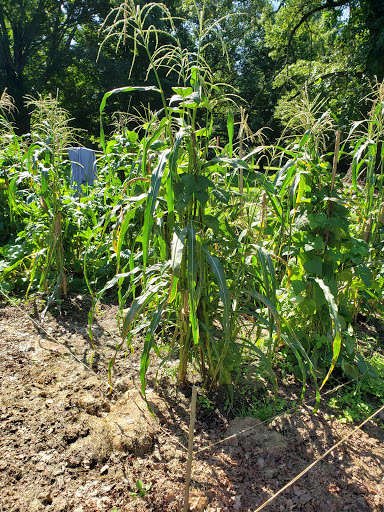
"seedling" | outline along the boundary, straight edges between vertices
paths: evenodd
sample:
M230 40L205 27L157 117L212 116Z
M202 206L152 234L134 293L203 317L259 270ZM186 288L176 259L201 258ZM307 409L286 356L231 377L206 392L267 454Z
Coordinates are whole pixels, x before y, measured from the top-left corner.
M152 485L152 483L151 483L144 485L144 484L139 478L136 482L136 485L138 492L135 492L130 495L134 497L140 495L142 498L146 496L147 492L151 489Z

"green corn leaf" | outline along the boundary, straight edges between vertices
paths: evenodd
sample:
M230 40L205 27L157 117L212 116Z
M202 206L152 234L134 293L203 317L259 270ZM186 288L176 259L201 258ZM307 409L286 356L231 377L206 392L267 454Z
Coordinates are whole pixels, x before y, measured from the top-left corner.
M334 328L334 334L341 332L341 327L340 323L338 319L338 309L336 304L335 299L329 287L325 284L323 280L319 278L315 278L315 280L322 290L326 299L328 303L331 317L333 322Z
M105 292L109 289L116 285L121 279L126 279L124 278L130 277L142 271L141 267L135 267L135 268L128 272L117 274L110 280L108 282L97 294L98 299L100 299Z
M44 194L46 193L48 189L49 179L49 174L48 169L44 168L42 168L40 173L41 179L41 186L42 194Z
M186 133L186 132L183 128L176 133L175 140L171 155L170 154L169 161L169 166L170 174L171 178L174 178L176 174L177 166L177 161L179 157L179 151L181 144L182 141Z
M135 317L148 302L160 291L164 289L168 289L169 283L161 279L159 282L149 285L146 291L141 295L133 301L127 313L123 323L122 331L121 335L123 339L127 338L131 324Z
M99 290L93 300L88 316L88 333L92 341L93 339L92 327L94 315L98 301L99 301L106 291L114 286L121 280L139 273L142 269L139 267L135 267L130 271L125 273L117 274L110 280L107 283L100 291Z
M256 250L258 255L258 259L261 264L266 295L272 304L276 305L276 284L275 271L272 259L269 253L263 248L259 246L256 246Z
M284 166L276 175L274 182L274 187L279 190L281 196L283 191L284 191L287 185L290 181L296 169L296 160L289 160Z
M224 189L216 188L212 190L212 193L220 203L228 204L230 199L230 194L226 191Z
M299 173L300 179L298 189L296 196L295 204L295 208L297 208L299 204L300 204L304 194L305 190L306 181L305 177L306 173L301 172Z
M135 208L131 208L125 216L118 232L118 241L116 249L117 269L118 272L120 270L120 266L121 252L124 241L125 235L129 227L129 225L132 219L135 215L136 214L136 210Z
M140 365L140 377L142 388L142 392L145 397L146 383L147 385L146 377L146 373L148 369L149 363L150 352L153 345L154 337L155 332L160 322L162 314L167 302L167 299L164 299L158 306L153 314L149 328L146 334Z
M213 375L213 380L215 380L217 375L222 373L224 367L224 363L230 347L231 339L230 319L231 301L230 293L227 287L225 275L223 268L220 261L217 257L211 255L206 247L203 246L204 253L211 268L216 277L219 290L219 293L223 306L222 322L224 334L224 344L221 345L220 351L221 351L219 359ZM224 377L226 372L222 374Z
M154 86L126 86L128 87L117 88L110 91L104 94L103 98L100 105L100 133L101 145L105 153L105 138L102 120L102 115L106 105L107 99L112 95L117 94L122 92L145 91L143 92L151 91L155 91L161 93L160 89Z
M340 354L342 338L341 333L341 326L338 317L338 310L335 299L329 288L322 279L315 278L315 280L322 290L327 301L334 328L333 355L331 362L331 365L327 374L321 385L320 389L324 386L334 369L337 361Z
M199 343L199 328L196 311L197 311L196 295L197 273L197 259L196 236L196 231L191 220L188 225L188 239L187 252L188 256L187 265L188 290L189 296L189 303L190 315L189 315L193 338L195 344Z
M276 327L277 335L280 336L281 332L281 321L280 316L275 305L266 297L259 293L253 290L252 291L248 290L244 290L239 293L247 295L257 300L265 305L268 309L274 318Z
M169 148L161 153L158 164L152 174L150 191L149 189L146 208L144 216L143 239L143 254L144 272L147 262L147 257L149 249L149 244L151 229L153 225L155 211L157 202L157 198L160 188L162 178L168 159L170 151Z
M299 144L298 151L300 151L305 145L308 141L311 135L311 131L309 130L307 131L306 131L301 140Z
M320 402L320 389L318 385L317 377L314 370L313 364L307 353L296 336L288 321L284 318L283 321L285 328L284 330L288 331L288 334L281 333L281 337L293 351L296 357L301 371L303 376L303 384L302 397L305 390L306 376L306 372L302 361L305 361L313 380L315 388L316 396L316 400L314 409L313 413L317 412Z
M320 388L321 390L329 378L334 369L340 354L341 347L342 337L340 332L338 332L335 337L333 343L333 356L331 361L331 365L326 376L323 381Z
M208 250L204 245L203 249L208 262L211 267L213 272L216 275L220 298L223 304L223 325L226 335L229 335L230 327L230 318L231 300L230 293L227 287L226 283L226 279L224 271L220 261L217 257L211 255Z
M357 182L358 172L363 162L360 162L361 158L367 147L369 142L364 139L360 139L357 143L354 150L354 154L352 164L352 183L355 191L357 192Z
M243 157L243 159L244 161L250 158L250 157L254 157L255 156L253 155L266 151L264 150L268 148L264 146L258 146L249 153Z
M163 131L164 127L167 123L167 120L164 116L160 122L159 126L155 130L151 137L144 137L143 146L143 150L141 160L142 176L145 177L148 173L147 165L148 165L147 157L148 151L154 144L160 136ZM148 133L152 122L151 120L147 129L145 133Z
M170 304L174 301L177 295L179 278L177 276L173 275L171 279L171 284L169 297L168 302Z
M297 207L300 203L304 193L305 189L305 185L306 183L305 178L306 172L302 171L295 175L289 191L289 195L290 203Z

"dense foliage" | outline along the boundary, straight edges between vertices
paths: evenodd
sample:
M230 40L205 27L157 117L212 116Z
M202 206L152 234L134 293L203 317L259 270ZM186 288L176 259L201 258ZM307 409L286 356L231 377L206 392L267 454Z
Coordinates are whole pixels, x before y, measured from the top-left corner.
M220 37L210 39L206 59L216 81L229 83L235 88L233 92L245 99L249 124L254 132L266 126L273 130L267 132L273 141L281 133L280 115L275 105L297 96L304 83L308 82L315 97L318 93L326 99L330 109L337 116L342 129L347 130L350 123L368 112L360 101L369 91L369 80L384 79L383 46L383 6L381 0L317 0L311 3L301 0L291 0L279 3L268 0L254 0L215 2L206 0L195 10L193 2L175 0L166 3L170 14L176 16L173 28L183 50L196 46L197 12L202 13L207 21L216 22ZM144 85L146 78L146 66L138 65L132 67L132 62L143 63L142 49L134 47L132 39L125 37L117 50L113 39L103 44L103 52L99 52L102 39L100 28L115 1L39 0L0 0L0 92L6 88L15 99L18 110L14 113L18 133L29 132L29 116L23 100L24 95L49 94L59 97L74 119L73 125L87 130L84 136L88 143L98 137L98 107L105 91L127 85ZM162 31L159 36L164 45L168 42L164 20L150 14L146 21ZM164 69L159 69L163 87L170 94L175 78ZM128 110L128 101L122 97L116 97L109 108L109 116L114 110ZM216 119L215 134L225 136L225 110ZM149 101L144 95L138 95L138 103ZM151 99L155 109L159 106L154 95ZM154 48L154 41L149 41L150 49ZM188 19L189 28L181 19ZM108 118L108 125L112 126L112 119Z

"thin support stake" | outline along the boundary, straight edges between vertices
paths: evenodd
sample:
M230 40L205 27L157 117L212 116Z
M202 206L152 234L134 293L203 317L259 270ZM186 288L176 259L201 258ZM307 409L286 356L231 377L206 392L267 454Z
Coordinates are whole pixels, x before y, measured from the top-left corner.
M197 389L194 385L192 389L191 410L188 446L188 453L187 466L186 477L185 494L183 512L188 512L189 506L189 489L190 485L191 475L193 456L193 447L194 431L196 416Z

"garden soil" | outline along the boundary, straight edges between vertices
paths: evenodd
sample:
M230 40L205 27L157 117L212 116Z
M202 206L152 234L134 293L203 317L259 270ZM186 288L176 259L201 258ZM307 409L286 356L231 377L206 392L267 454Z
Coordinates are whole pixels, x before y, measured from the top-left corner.
M116 307L100 305L95 323L93 347L88 335L86 303L79 298L69 302L60 315L47 315L41 328L38 314L33 315L32 306L11 307L0 302L0 512L74 512L183 511L191 388L179 389L172 378L172 365L168 365L159 376L156 385L155 376L150 369L147 396L154 415L149 412L140 392L139 369L140 349L128 354L119 352L113 371L113 391L109 387L107 375L108 363L120 341L116 325ZM196 453L193 463L189 508L191 512L254 511L275 493L354 428L326 415L322 407L312 415L313 403L305 405L294 415L286 415L262 424L254 418L229 418L201 399L198 404L194 444ZM343 511L384 511L384 430L380 422L370 421L262 510L271 512L288 511L322 512ZM198 382L198 376L192 373L189 380ZM139 479L143 483L140 490L136 484Z

